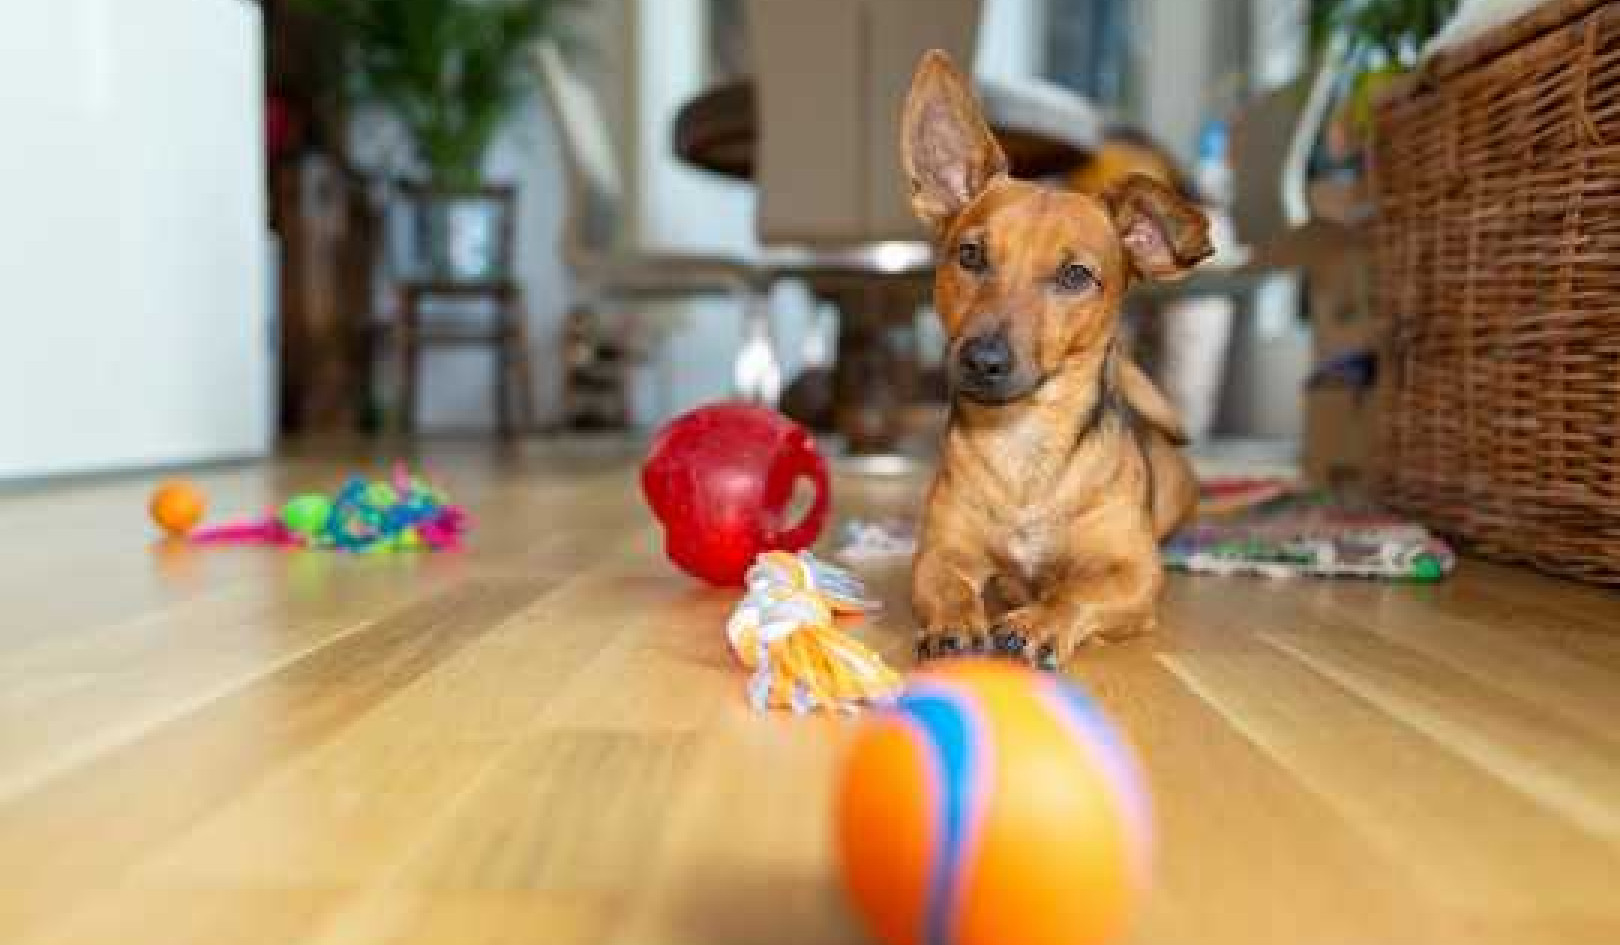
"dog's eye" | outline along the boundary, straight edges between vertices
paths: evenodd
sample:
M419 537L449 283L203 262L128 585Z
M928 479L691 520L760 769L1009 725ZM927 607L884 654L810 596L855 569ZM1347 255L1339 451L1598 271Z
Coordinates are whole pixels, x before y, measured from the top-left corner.
M960 243L957 250L957 261L959 266L966 271L977 273L985 271L988 267L988 258L986 248L982 243L970 240Z
M1055 278L1055 283L1060 290L1067 292L1080 292L1098 285L1099 281L1094 273L1084 265L1074 262L1067 262L1060 267Z

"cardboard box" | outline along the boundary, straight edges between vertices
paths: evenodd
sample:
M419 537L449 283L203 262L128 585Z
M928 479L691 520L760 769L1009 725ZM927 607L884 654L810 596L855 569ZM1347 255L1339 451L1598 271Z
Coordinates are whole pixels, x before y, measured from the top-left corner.
M1376 348L1376 338L1371 301L1372 284L1368 255L1363 249L1351 249L1332 261L1325 260L1307 271L1308 310L1312 327L1314 360L1320 363L1349 353Z
M1377 396L1374 387L1357 388L1345 382L1331 380L1306 390L1302 466L1307 479L1317 486L1360 488L1367 482L1376 432ZM1307 271L1307 304L1312 330L1313 362L1317 366L1359 353L1378 350L1378 337L1372 313L1370 255L1365 244L1345 245L1337 256L1320 258Z
M1313 485L1336 487L1360 487L1368 478L1375 433L1376 399L1373 391L1359 391L1343 386L1322 386L1305 393L1305 434L1302 452L1302 465L1305 476Z

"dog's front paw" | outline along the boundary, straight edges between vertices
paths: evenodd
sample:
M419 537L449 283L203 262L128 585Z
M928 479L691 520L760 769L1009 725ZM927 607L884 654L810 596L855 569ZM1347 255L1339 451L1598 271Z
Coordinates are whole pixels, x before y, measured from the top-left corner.
M1069 655L1061 649L1057 640L1038 636L1033 637L1018 629L999 629L993 633L994 646L992 651L994 655L1022 661L1033 667L1046 671L1057 671Z
M1046 671L1057 671L1071 658L1081 643L1092 635L1094 629L1086 621L1054 628L1038 608L1008 612L990 633L992 654L1023 661L1036 668Z

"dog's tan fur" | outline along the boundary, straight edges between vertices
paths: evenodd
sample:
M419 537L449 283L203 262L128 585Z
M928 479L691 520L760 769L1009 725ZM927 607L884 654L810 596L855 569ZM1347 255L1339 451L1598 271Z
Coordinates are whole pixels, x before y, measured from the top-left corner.
M923 657L973 651L997 651L1048 666L1061 665L1091 635L1150 630L1162 578L1157 542L1190 515L1197 497L1178 417L1162 395L1115 344L1121 301L1132 279L1175 279L1210 253L1204 215L1163 184L1134 176L1103 196L1050 189L1008 177L1006 160L964 82L944 53L930 52L920 64L905 106L902 149L915 212L932 230L940 253L934 301L950 338L949 363L957 366L966 340L993 335L1011 356L990 393L975 398L956 393L938 474L929 494L912 584Z

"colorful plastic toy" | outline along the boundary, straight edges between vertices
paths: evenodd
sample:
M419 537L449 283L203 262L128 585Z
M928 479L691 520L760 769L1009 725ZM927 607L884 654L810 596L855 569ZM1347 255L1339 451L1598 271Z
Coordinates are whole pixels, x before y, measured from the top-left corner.
M422 549L443 550L457 548L468 524L464 510L450 502L444 491L399 466L390 480L349 479L332 498L320 493L305 493L292 498L276 513L261 519L226 524L196 531L191 540L203 544L261 544L367 552Z
M1151 830L1150 804L1132 751L1091 700L1062 678L986 657L943 662L914 678L892 709L870 716L856 736L837 789L837 848L846 887L875 937L888 945L1099 945L1119 937L1148 881Z
M153 493L149 502L149 512L155 524L172 536L185 536L201 521L206 509L206 500L202 492L193 484L179 479L162 483Z
M750 701L756 709L785 708L801 713L823 707L853 711L863 704L890 701L898 694L902 680L878 655L837 627L837 618L868 613L880 607L855 577L802 551L796 555L783 552L763 553L746 574L748 591L726 626L727 637L734 655L753 673L749 686Z
M777 413L755 406L729 404L701 407L671 421L659 433L642 468L641 479L645 499L664 528L666 556L685 571L717 586L741 586L745 572L760 553L775 550L798 551L814 543L826 519L831 494L827 467L808 431ZM786 519L796 483L807 479L815 488L813 505L800 522L790 525Z

